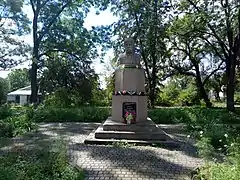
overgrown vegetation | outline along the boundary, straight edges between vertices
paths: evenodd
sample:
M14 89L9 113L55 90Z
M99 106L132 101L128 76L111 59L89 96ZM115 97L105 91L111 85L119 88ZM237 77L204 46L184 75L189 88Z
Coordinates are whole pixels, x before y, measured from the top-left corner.
M214 148L211 144L211 139L207 137L204 136L206 136L202 131L200 134L201 137L197 144L199 150L199 154L204 158L207 159L207 163L202 167L200 167L194 177L197 180L224 180L226 179L231 180L235 180L239 179L240 165L240 141L239 136L236 135L231 137L230 138L228 134L224 134L222 138L218 140L218 149ZM219 157L220 154L224 158L220 161L214 157Z
M34 150L21 150L13 152L9 152L6 154L0 157L0 179L3 180L45 180L83 180L84 176L82 171L72 166L68 163L68 159L66 150L66 146L64 142L58 139L52 146Z
M33 122L32 119L30 119L27 112L28 112L29 107L13 108L12 108L9 106L4 106L0 107L0 137L13 137L24 134L36 128L36 126Z

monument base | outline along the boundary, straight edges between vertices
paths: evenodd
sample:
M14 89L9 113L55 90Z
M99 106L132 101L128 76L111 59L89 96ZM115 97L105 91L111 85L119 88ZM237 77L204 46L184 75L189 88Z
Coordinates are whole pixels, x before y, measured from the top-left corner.
M93 132L88 136L84 143L89 144L110 144L115 142L124 141L129 143L142 144L159 144L164 146L177 147L179 146L179 143L177 142L161 129L149 118L145 121L134 124L127 124L119 122L113 121L110 116L106 121Z

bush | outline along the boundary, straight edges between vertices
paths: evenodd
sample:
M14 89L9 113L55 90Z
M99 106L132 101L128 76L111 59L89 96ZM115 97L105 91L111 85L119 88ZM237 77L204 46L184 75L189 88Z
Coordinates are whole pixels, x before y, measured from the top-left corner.
M238 138L236 138L231 144L230 146L227 146L227 152L228 152L224 162L223 163L211 162L208 163L204 166L200 168L198 173L195 178L197 179L206 180L235 180L239 179L240 167L240 139Z
M35 151L11 152L9 154L0 157L0 179L9 180L44 180L80 180L84 179L83 172L73 167L68 164L68 159L65 144L61 141L56 142L58 143L54 143L52 147L48 148L43 148L39 150Z
M160 124L173 124L183 122L188 120L189 119L188 115L186 111L186 108L155 108L157 109L152 109L148 111L148 115L155 123Z
M4 119L12 115L12 111L8 105L3 105L5 106L1 106L0 109L0 119Z
M108 108L90 107L70 108L55 108L51 107L45 108L44 109L44 106L38 108L38 109L34 111L33 120L36 122L102 122L107 119L107 118L110 114L110 109Z
M7 108L3 111L6 114L1 117L5 117L5 119L0 120L0 137L12 137L24 134L25 133L32 130L33 129L35 129L35 126L33 122L32 121L31 115L29 113L31 112L31 108L27 107L17 107L19 108L14 107L10 109L11 108L1 107L3 108Z
M5 122L1 120L0 121L0 137L13 137L13 133L14 129L13 125L11 123Z
M150 109L148 112L149 117L156 123L162 124L166 123L167 124L182 123L186 123L190 126L201 125L205 125L215 123L234 123L239 122L240 117L238 115L231 113L227 112L225 109L217 108L211 108L211 109L203 107L189 107L181 108L175 107L177 108L162 108Z
M19 116L8 117L10 118L6 119L6 122L12 125L13 127L13 136L16 136L24 134L27 132L31 131L31 130L35 129L35 125L32 123L31 119L28 119L26 115L21 115Z
M236 104L240 104L240 92L236 92L238 93L235 93L234 98Z
M182 90L179 95L178 100L179 104L182 106L187 106L200 105L200 102L197 91L194 87L190 87L190 88Z

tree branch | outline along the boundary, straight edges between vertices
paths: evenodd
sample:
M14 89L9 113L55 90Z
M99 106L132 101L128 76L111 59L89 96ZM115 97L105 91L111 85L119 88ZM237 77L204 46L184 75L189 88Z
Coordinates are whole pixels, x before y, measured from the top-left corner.
M33 0L30 0L31 5L34 15L36 12L36 10L34 5Z
M43 40L42 39L45 35L46 34L48 33L52 25L56 20L62 12L72 1L73 0L69 0L65 5L63 5L59 12L54 16L52 20L47 26L44 30L43 28L43 31L39 37L39 41Z
M207 24L209 28L212 32L214 36L217 40L219 45L220 45L222 49L226 59L228 58L228 52L227 54L228 50L228 47L226 45L217 34L215 30L209 22ZM199 13L204 12L200 10L192 0L187 0ZM203 13L206 15L207 15L205 12Z
M203 84L205 84L213 74L214 74L219 70L220 70L222 65L224 61L222 61L215 70L214 70L204 79ZM223 70L225 68L224 66Z
M219 57L222 61L226 61L226 59L222 57L222 56L214 45L210 42L208 38L202 37L201 38L203 39L212 47L215 52Z

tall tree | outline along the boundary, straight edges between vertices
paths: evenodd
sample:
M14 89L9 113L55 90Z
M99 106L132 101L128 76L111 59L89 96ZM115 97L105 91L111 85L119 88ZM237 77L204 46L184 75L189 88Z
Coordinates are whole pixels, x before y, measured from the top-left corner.
M27 60L28 54L30 49L28 45L27 45L22 41L18 40L17 37L24 34L29 33L29 21L26 16L22 11L23 4L23 0L0 0L0 69L8 69L13 67Z
M195 16L197 15L202 20L206 22L207 28L203 32L200 30L201 33L203 33L202 39L208 43L214 50L216 55L225 62L226 68L225 70L227 79L227 86L226 90L227 98L227 109L230 111L235 111L234 102L234 92L236 69L237 60L240 56L240 2L235 0L227 0L205 1L181 0L181 10L184 10L184 12Z
M78 29L83 26L83 20L86 16L89 11L89 7L93 5L100 5L104 8L107 4L103 1L97 1L97 2L90 0L86 1L80 0L48 0L44 1L36 0L28 0L31 5L34 15L32 23L33 35L33 57L31 69L31 88L32 92L31 97L31 102L35 103L37 100L38 83L37 80L38 70L44 66L44 58L52 52L58 52L66 55L65 57L69 55L71 57L82 61L81 67L91 65L89 59L82 57L88 54L84 52L89 50L88 43L81 45L84 47L81 49L76 46L72 47L71 40L75 40L75 39L80 37L76 34L78 30L82 31L83 30L82 35L87 35L83 37L92 42L91 39L91 35L87 34L86 29ZM99 44L100 38L95 40L94 38L95 44ZM66 39L70 39L67 43L68 44L64 44ZM68 22L73 22L73 25ZM83 56L79 53L82 52ZM96 35L98 33L93 33Z
M190 16L186 14L182 17L178 17L174 20L169 28L170 51L172 52L172 56L171 56L169 64L173 69L177 73L188 76L191 76L195 78L196 84L198 89L199 95L204 101L207 107L211 107L212 105L208 96L205 86L209 79L219 70L224 68L223 61L216 56L211 46L210 46L201 38L203 34L199 32L200 30L205 31L206 23L200 20L199 20L198 16ZM191 24L196 24L195 26L191 26Z

